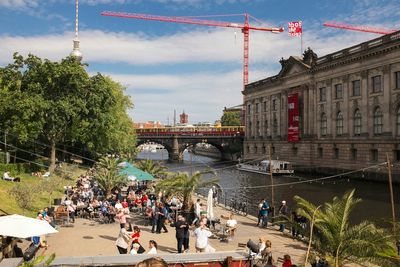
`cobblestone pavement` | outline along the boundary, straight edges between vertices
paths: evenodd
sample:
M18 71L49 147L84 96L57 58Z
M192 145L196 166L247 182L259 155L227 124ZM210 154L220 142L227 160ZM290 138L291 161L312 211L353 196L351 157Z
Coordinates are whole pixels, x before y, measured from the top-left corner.
M94 220L78 218L70 227L64 226L59 229L59 233L53 235L49 235L47 239L49 246L45 254L56 253L58 257L67 256L117 255L118 253L115 243L119 230L119 223L105 224L101 224ZM256 226L256 218L251 216L245 216L235 215L235 219L239 222L236 234L233 239L228 242L222 242L217 238L210 238L210 245L218 251L222 251L243 250L244 248L239 247L237 243L245 243L250 239L257 243L259 237L264 236L272 242L273 258L277 259L285 254L289 254L292 258L293 263L299 263L304 256L306 251L306 245L302 242L292 239L287 231L286 235L276 230L278 227L269 226L268 229L263 229ZM167 225L168 233L159 234L151 233L151 226L144 226L144 221L139 215L132 215L132 225L139 225L142 231L140 242L147 250L148 241L152 239L158 243L158 249L159 253L176 253L176 248L175 229ZM228 215L230 212L221 206L214 207L214 215L218 218L222 215ZM195 252L194 247L195 237L191 235L190 240L190 252ZM222 232L220 227L226 222L221 218L221 225L216 225L216 235Z

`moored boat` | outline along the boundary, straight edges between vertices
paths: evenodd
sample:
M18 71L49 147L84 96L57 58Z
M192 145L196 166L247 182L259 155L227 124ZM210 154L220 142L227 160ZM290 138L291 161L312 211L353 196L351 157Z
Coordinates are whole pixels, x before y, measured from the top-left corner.
M256 173L263 174L269 174L270 172L270 163L271 161L272 169L272 173L276 175L279 174L291 174L295 173L290 162L278 160L264 160L256 164L242 163L237 164L237 169L239 170Z

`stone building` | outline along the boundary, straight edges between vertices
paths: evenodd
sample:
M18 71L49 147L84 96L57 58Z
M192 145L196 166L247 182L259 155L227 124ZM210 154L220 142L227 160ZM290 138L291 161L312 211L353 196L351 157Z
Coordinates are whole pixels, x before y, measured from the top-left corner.
M292 56L287 59L281 59L282 70L276 75L247 85L243 93L246 112L246 134L244 144L244 160L267 158L270 147L274 158L291 161L296 169L310 169L328 173L337 173L343 170L353 170L365 168L365 172L382 173L386 171L385 165L369 168L386 161L386 152L394 163L395 180L399 181L400 151L400 31L399 31L320 57L309 48L304 52L303 57ZM296 94L299 116L294 118L298 125L299 140L288 141L288 120L290 120L288 108L288 98ZM374 175L378 179L380 175Z

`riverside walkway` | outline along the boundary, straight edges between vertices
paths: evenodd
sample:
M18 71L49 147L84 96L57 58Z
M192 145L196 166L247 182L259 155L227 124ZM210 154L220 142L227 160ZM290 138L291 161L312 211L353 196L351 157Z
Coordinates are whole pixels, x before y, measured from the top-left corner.
M56 253L57 258L64 257L79 256L118 255L118 251L116 247L115 242L119 232L119 223L105 224L101 224L93 220L83 219L77 219L75 223L70 227L61 227L58 233L47 237L49 246L45 253L47 256L52 253ZM216 238L210 238L210 245L218 251L228 251L243 250L243 248L238 247L238 243L245 243L250 239L257 243L259 237L264 236L272 242L272 249L274 259L282 258L284 254L289 254L292 258L292 262L296 264L301 263L306 251L306 245L302 242L292 239L288 233L284 234L278 231L276 226L269 226L268 229L263 229L256 226L257 219L252 216L244 217L236 214L235 218L238 222L238 226L236 234L234 238L228 242L222 242ZM168 232L159 234L151 233L151 226L143 226L143 219L136 217L132 214L132 221L133 225L138 225L141 229L141 235L140 242L147 250L148 240L155 240L158 244L158 253L177 253L176 247L175 228L167 226ZM221 206L216 206L214 210L215 217L229 214L228 210ZM190 236L190 249L189 253L195 253L194 247L195 237ZM225 224L225 220L221 219L221 225ZM217 229L222 226L217 225Z

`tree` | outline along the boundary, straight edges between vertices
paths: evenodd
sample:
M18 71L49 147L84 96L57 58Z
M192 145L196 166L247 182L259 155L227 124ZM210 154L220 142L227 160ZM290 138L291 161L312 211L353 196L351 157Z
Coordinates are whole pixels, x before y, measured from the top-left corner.
M119 174L118 164L120 163L120 160L112 157L102 157L97 164L96 162L94 180L96 180L100 187L106 192L106 196L109 197L113 188L127 185L129 181L126 175Z
M241 125L240 112L232 111L226 111L228 112L224 112L223 116L221 118L221 125L224 126L239 126Z
M189 211L190 208L193 203L193 195L198 189L215 185L219 187L218 183L218 179L204 180L202 178L202 173L197 172L191 176L187 173L182 173L180 172L168 178L161 181L157 184L157 188L161 190L165 190L167 195L176 194L183 198L183 205L182 209L185 211Z
M63 180L58 176L53 176L44 180L39 184L39 188L44 192L47 194L48 198L49 208L51 205L51 198L52 200L53 193L60 189L63 183Z
M386 230L375 226L372 222L364 221L359 224L354 225L350 225L349 218L353 209L361 200L354 197L355 189L344 194L342 198L335 197L332 202L326 203L319 209L313 204L298 196L294 196L299 207L298 214L305 216L310 222L315 214L314 221L315 228L319 231L313 240L316 253L329 260L332 266L339 267L346 263L375 263L381 266L398 266L400 258L396 254L393 244L393 236Z
M74 147L80 146L86 152L97 157L98 153L128 153L135 149L136 139L132 121L129 117L127 111L133 106L129 97L124 94L125 87L100 74L90 77L82 64L70 57L57 62L42 59L30 54L26 59L15 53L13 62L0 70L0 127L17 137L17 141L22 143L31 140L44 142L49 145L50 171L53 172L56 161L56 145L69 144Z
M141 160L136 163L137 167L143 171L148 173L155 177L156 178L160 178L166 175L167 173L167 168L164 166L158 163L156 163L152 160Z

